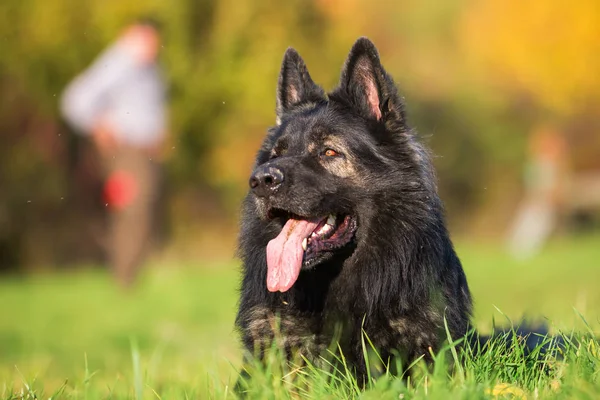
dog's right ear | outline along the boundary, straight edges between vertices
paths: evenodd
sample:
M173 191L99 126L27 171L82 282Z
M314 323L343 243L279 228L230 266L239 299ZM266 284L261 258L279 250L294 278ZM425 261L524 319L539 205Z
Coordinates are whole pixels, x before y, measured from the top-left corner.
M288 48L284 56L278 81L277 96L277 106L276 110L277 116L277 124L280 124L282 115L300 104L311 102L320 102L326 100L325 94L322 88L313 82L303 60L294 48Z

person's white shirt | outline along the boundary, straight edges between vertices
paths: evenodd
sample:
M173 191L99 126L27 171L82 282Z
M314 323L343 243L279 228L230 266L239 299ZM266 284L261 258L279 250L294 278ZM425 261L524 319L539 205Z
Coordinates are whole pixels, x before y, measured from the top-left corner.
M125 41L120 40L101 54L88 69L75 78L66 88L61 100L61 111L66 120L78 131L83 134L90 134L99 120L111 127L111 132L120 143L141 147L149 147L161 142L166 132L165 85L159 68L156 62L144 63L138 62Z

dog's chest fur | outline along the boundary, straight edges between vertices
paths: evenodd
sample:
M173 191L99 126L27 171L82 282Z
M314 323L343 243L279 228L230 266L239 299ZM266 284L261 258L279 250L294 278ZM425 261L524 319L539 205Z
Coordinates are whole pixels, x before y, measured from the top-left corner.
M347 276L352 274L350 267L335 276L331 281L323 284L328 275L317 271L310 271L302 276L297 286L291 292L274 294L269 303L252 307L243 315L242 334L248 348L253 348L261 354L275 343L278 348L285 350L289 354L301 355L312 361L318 361L318 357L326 354L328 349L334 352L341 350L346 358L359 369L363 364L364 347L370 348L372 344L383 359L397 355L404 363L422 356L429 357L430 351L438 351L440 337L444 337L443 306L434 302L421 306L417 309L405 310L401 313L397 310L379 310L374 314L367 314L366 306L358 293L359 288L353 286L354 280ZM319 279L322 285L313 285Z

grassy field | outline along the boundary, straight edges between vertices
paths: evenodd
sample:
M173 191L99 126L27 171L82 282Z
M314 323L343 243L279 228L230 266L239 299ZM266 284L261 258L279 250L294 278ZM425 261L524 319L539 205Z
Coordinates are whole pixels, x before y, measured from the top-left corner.
M225 398L232 396L231 387L237 378L241 353L233 326L236 305L238 276L236 261L222 264L173 266L158 265L148 271L133 292L126 293L116 289L106 274L97 270L33 276L25 278L5 277L0 282L0 399L23 398L149 398ZM331 378L322 370L287 371L274 362L271 369L258 373L253 386L253 397L266 398L450 398L482 398L498 396L525 398L553 396L565 398L600 398L600 350L596 341L584 339L583 343L570 345L562 360L547 360L544 369L515 349L502 356L494 349L488 356L480 358L465 357L464 366L449 374L442 360L433 372L416 373L412 381L381 378L362 393L350 378ZM553 332L576 330L578 339L591 329L598 335L600 322L600 237L586 237L553 242L543 254L527 262L517 262L504 255L497 247L462 243L456 246L464 264L476 304L475 322L482 331L489 331L495 318L497 325L508 325L506 316L517 322L523 315L547 322ZM583 322L578 313L586 318L589 328ZM452 351L439 356L452 357Z

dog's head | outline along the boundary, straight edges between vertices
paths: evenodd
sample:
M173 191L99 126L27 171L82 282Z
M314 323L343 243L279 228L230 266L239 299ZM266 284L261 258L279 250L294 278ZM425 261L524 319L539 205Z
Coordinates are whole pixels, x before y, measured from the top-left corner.
M423 174L426 156L422 148L412 137L405 123L403 104L392 79L382 67L376 48L367 38L361 38L353 46L343 69L339 86L328 95L312 80L303 60L294 49L288 49L283 60L277 91L277 124L269 132L258 154L255 168L250 177L250 197L261 220L270 226L276 226L279 234L267 244L268 289L286 291L293 285L301 269L313 267L356 245L357 232L368 230L370 224L387 223L372 217L374 208L399 207L393 197L401 193L406 202L411 200L411 194L423 192Z

